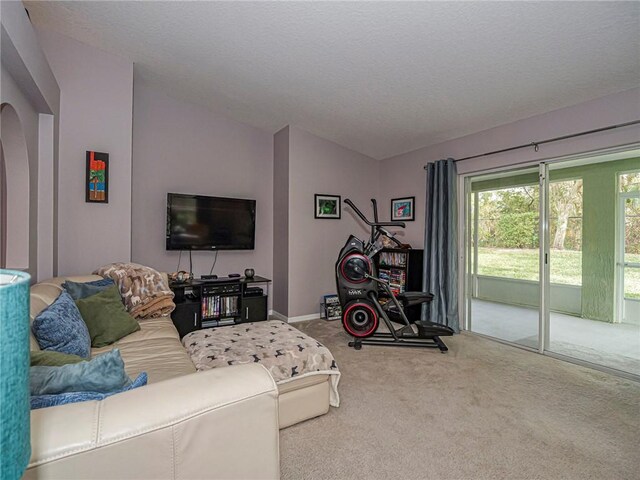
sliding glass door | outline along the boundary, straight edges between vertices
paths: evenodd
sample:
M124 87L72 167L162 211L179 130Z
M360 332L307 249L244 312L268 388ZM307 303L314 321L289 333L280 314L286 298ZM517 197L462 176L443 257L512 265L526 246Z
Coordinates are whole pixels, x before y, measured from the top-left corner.
M470 185L471 214L469 252L471 274L469 279L470 293L468 304L471 331L528 347L538 348L540 283L539 278L539 220L540 192L537 167L507 174L485 175L472 178Z
M468 177L465 184L467 205L466 252L466 325L470 331L547 353L634 374L640 376L640 151L614 156L610 155L581 160L550 162L532 168Z
M619 183L618 246L618 259L617 263L618 275L618 302L620 307L618 317L622 323L640 324L640 171L619 174Z
M639 211L636 194L630 190L634 186L633 177L622 173L640 162L637 158L602 161L597 158L578 162L549 164L549 245L550 299L546 351L614 369L640 375L640 318L633 324L635 301L626 299L634 294L636 275L640 270L635 268L636 252L640 246L633 238L640 237Z

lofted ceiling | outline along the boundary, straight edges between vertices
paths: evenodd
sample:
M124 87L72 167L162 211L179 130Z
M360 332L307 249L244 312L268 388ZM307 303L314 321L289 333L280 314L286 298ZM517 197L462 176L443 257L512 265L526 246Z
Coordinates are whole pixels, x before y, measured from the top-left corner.
M167 90L172 96L199 104L242 122L273 132L290 123L344 146L379 159L624 90L640 85L640 2L161 2L25 1L33 23L132 60L136 77Z

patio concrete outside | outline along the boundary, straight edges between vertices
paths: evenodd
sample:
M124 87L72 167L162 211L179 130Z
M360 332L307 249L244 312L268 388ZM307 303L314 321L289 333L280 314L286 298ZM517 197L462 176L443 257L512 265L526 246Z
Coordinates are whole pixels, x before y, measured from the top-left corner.
M640 376L640 325L621 323L614 324L551 312L550 317L550 340L549 351L634 374ZM539 315L537 309L473 299L471 310L471 331L534 348L538 348L538 322Z

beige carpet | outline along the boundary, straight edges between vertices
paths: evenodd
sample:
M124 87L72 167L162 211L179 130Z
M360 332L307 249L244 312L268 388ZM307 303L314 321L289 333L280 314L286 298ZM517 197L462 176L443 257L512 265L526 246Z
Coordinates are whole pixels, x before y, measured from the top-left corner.
M287 479L585 479L640 479L640 384L467 334L444 339L451 350L445 355L433 350L365 346L359 352L347 347L348 338L338 322L315 320L294 325L330 347L342 372L340 384L341 407L328 414L281 431L280 438L282 478Z

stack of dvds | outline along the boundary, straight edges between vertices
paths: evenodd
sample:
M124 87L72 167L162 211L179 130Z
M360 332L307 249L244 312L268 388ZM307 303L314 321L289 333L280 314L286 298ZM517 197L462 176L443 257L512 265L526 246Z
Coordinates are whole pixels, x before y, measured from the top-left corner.
M379 263L382 266L387 266L406 267L407 263L407 253L399 252L380 252Z
M201 307L202 305L202 319L234 316L238 314L238 296L222 296L216 295L214 296L209 296L203 297Z
M391 291L396 295L405 292L406 288L406 270L399 268L395 268L383 269L381 268L379 272L379 278L390 286Z

